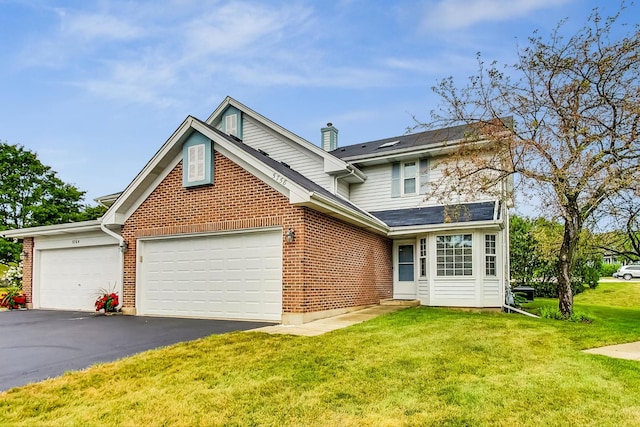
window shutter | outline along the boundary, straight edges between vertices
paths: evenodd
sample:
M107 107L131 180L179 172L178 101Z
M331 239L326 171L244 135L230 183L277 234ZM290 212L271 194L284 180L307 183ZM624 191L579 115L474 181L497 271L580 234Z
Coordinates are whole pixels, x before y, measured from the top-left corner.
M419 194L425 194L427 190L429 179L429 159L425 158L420 160L419 169Z
M188 148L188 182L192 182L201 181L205 179L205 144L198 144Z
M225 130L227 134L237 136L238 132L237 126L238 127L237 121L238 115L236 114L230 114L225 117Z
M401 180L400 173L400 163L392 163L391 186L391 197L394 198L400 197L401 194L400 189Z

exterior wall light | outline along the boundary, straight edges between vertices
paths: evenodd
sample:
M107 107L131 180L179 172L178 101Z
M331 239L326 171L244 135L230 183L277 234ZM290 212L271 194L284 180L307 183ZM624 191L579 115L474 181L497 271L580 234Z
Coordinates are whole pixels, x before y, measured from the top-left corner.
M28 259L29 255L30 254L26 251L22 251L20 254L20 260L23 260Z
M120 250L122 253L126 253L128 249L128 243L126 241L122 241L119 246Z
M287 232L285 234L285 239L287 243L293 243L295 240L295 233L293 229L291 228L289 228Z

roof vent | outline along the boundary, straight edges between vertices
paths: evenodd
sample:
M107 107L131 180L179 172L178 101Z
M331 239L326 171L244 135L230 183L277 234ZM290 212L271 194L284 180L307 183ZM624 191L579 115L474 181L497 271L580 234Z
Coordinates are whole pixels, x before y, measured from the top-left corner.
M280 163L284 166L288 168L290 168L290 165L284 162L285 161L280 161Z
M377 147L378 149L382 148L391 147L396 145L401 141L397 140L395 141L387 142L382 144L378 147Z
M321 128L321 135L322 137L321 142L321 146L323 150L328 151L332 151L337 148L338 140L338 130L334 127L332 123L328 122L326 127Z
M257 151L262 154L268 157L269 157L269 154L261 149L258 149Z

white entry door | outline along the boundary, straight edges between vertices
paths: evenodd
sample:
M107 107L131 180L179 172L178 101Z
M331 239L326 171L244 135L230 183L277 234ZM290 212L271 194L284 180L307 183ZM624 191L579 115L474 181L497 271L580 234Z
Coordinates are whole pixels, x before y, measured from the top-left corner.
M51 309L95 311L94 303L101 290L114 290L118 286L120 253L117 245L105 245L74 248L49 249L39 251L39 270L38 283L39 307L45 309Z
M241 319L280 321L282 309L282 230L149 240L140 241L138 296L138 307L140 314L185 317Z
M415 262L416 258L414 241L398 241L394 243L394 290L393 295L394 299L415 299L417 294Z

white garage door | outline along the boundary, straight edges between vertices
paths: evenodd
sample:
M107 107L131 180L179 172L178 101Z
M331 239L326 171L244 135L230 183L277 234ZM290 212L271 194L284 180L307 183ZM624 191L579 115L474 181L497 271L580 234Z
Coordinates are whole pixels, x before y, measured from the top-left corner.
M140 285L137 289L140 314L190 317L266 320L280 321L282 308L282 254L281 231L272 231L141 241Z
M95 311L94 304L100 289L113 289L118 284L119 270L119 249L117 245L106 245L76 248L40 250L39 288L39 307L47 309L82 310Z

